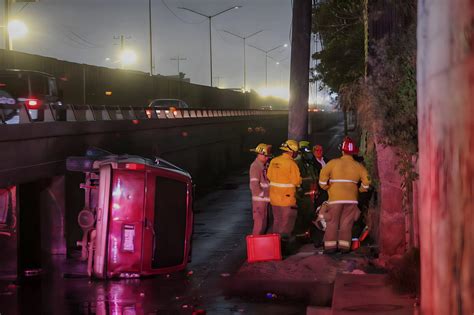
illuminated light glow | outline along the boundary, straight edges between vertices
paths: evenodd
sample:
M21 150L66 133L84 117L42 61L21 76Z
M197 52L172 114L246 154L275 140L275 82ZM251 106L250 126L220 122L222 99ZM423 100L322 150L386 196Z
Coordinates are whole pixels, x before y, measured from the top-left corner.
M280 98L285 100L289 100L290 94L289 96L289 91L287 88L277 87L268 87L266 88L264 87L257 90L258 94L263 97L270 97L268 96Z
M135 52L131 50L125 50L121 53L120 58L121 62L125 65L129 65L134 64L137 60L137 56Z
M121 208L119 204L118 203L114 203L112 206L113 209L115 210L119 210ZM114 219L115 221L115 218Z
M288 48L288 44L284 44L285 49L287 46Z
M105 95L107 96L111 96L112 95L112 91L105 91Z
M28 29L26 25L26 24L21 21L17 20L13 20L8 23L8 30L9 36L13 39L15 39L23 37L28 33Z
M31 99L27 100L27 106L30 107L37 107L39 105L39 101L35 99Z
M126 169L131 170L143 170L145 169L145 165L144 164L132 163L126 163L125 166Z

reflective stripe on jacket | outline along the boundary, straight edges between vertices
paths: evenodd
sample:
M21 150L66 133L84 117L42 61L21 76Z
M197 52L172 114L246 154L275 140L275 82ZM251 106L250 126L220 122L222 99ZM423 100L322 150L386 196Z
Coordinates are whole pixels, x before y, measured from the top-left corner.
M252 195L252 201L260 201L269 202L269 183L265 173L265 166L260 160L257 159L251 164L249 172L250 182L250 188Z
M319 184L321 188L328 191L329 197L329 203L357 203L358 197L358 190L364 192L368 190L370 185L370 181L367 169L361 164L354 160L351 155L344 155L340 158L329 161L325 167L321 171L319 178ZM360 189L359 190L357 184L361 181Z
M292 158L292 157L287 154L283 154L271 160L268 170L267 176L270 181L270 203L275 206L292 206L296 204L295 193L296 189L301 183L300 173L297 165Z

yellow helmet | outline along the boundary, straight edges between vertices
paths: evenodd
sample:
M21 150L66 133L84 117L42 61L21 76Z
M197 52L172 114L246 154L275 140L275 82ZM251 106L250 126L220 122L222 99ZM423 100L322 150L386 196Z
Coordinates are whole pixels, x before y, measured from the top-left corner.
M249 150L252 152L256 152L257 154L261 154L265 156L271 156L271 147L273 146L263 143L259 143L256 148L252 149Z
M289 152L298 152L299 148L298 142L294 140L288 140L281 144L280 149L281 150Z
M300 141L299 144L299 148L301 152L311 152L310 146L310 142L308 141Z

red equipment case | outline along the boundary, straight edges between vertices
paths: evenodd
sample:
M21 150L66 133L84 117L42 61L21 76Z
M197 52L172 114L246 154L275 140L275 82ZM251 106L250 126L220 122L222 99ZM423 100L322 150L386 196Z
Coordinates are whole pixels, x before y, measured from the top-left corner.
M280 260L282 259L281 253L280 236L279 234L269 234L265 235L250 235L246 236L247 248L248 263L265 261Z

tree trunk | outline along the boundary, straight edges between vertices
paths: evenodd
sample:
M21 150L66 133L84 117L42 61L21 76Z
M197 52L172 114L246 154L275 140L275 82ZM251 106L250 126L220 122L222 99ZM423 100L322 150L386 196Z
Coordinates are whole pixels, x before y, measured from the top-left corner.
M290 89L289 115L288 138L299 141L307 138L308 122L309 71L310 53L311 23L311 0L293 0L293 7L291 58Z
M474 213L473 209L474 191L474 99L473 95L474 87L473 75L474 69L474 3L468 0L448 1L418 0L418 55L417 66L418 86L419 158L420 178L419 182L420 196L420 234L422 278L421 289L421 308L423 314L474 314Z

